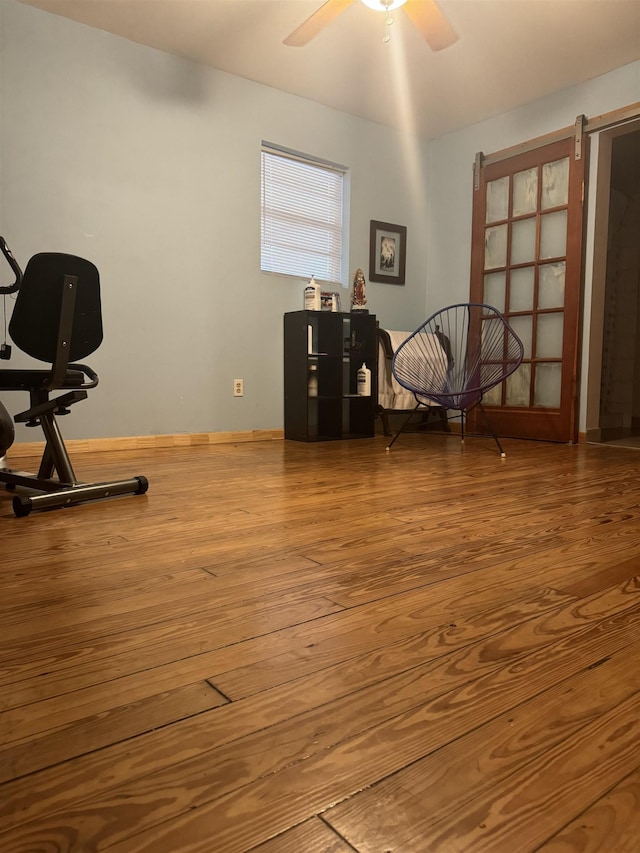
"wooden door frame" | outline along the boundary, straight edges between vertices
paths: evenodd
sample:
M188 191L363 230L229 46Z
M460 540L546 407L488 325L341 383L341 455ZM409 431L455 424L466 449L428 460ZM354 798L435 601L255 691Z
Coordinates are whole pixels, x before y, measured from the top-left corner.
M637 115L611 127L604 127L599 134L596 167L595 184L593 188L594 221L593 232L591 293L589 323L589 330L586 339L588 360L586 370L585 384L586 404L585 408L586 416L585 430L587 441L600 441L602 437L600 423L601 385L604 332L603 328L608 246L608 238L612 152L613 140L618 137L640 131L640 116Z
M472 232L474 236L484 233L486 188L487 182L512 173L514 159L518 160L517 171L539 166L542 156L549 162L569 156L571 177L569 183L566 257L575 259L571 264L567 264L564 311L565 324L563 337L561 403L560 410L509 407L505 406L495 410L497 421L499 411L509 423L509 432L531 438L574 442L578 441L578 363L583 265L583 209L586 150L583 132L584 118L579 116L571 133L564 131L506 151L481 161L477 157L474 178L474 199L480 198L480 202L473 205ZM484 240L472 239L470 301L481 301L482 285L484 273ZM479 419L472 416L470 425L472 429L480 430ZM535 313L533 333L535 338Z

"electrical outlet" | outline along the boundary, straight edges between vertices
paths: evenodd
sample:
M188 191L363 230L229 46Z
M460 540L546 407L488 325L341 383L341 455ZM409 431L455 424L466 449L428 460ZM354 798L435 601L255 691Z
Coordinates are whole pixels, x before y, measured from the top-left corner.
M244 393L243 379L234 379L233 386L233 397L242 397Z

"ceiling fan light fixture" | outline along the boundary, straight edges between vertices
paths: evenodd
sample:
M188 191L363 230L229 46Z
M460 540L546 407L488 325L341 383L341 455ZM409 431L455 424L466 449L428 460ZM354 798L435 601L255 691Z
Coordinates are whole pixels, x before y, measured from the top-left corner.
M362 3L375 11L389 12L402 6L407 0L361 0Z
M363 4L372 10L385 13L385 22L386 32L383 40L386 44L390 39L390 27L393 23L392 11L400 7L433 51L438 51L448 47L458 41L458 36L444 13L439 9L437 0L381 0L362 0ZM357 0L324 0L317 10L284 39L284 44L293 47L301 47L306 45L348 8L354 4Z

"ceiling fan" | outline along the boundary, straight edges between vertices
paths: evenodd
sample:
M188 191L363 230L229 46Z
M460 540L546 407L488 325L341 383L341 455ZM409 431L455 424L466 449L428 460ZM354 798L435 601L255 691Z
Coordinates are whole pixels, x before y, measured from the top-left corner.
M392 10L402 6L405 12L433 50L438 51L450 46L457 41L458 36L447 18L439 8L435 0L361 0L364 4L373 9L387 12L387 19ZM297 47L304 46L317 35L356 0L326 0L320 8L307 19L283 41L285 45Z

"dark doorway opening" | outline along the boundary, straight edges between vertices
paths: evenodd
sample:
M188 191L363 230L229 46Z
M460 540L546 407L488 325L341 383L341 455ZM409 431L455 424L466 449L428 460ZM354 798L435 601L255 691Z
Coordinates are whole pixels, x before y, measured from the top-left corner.
M599 425L601 442L640 447L640 130L619 136L612 140L608 234L604 301Z

